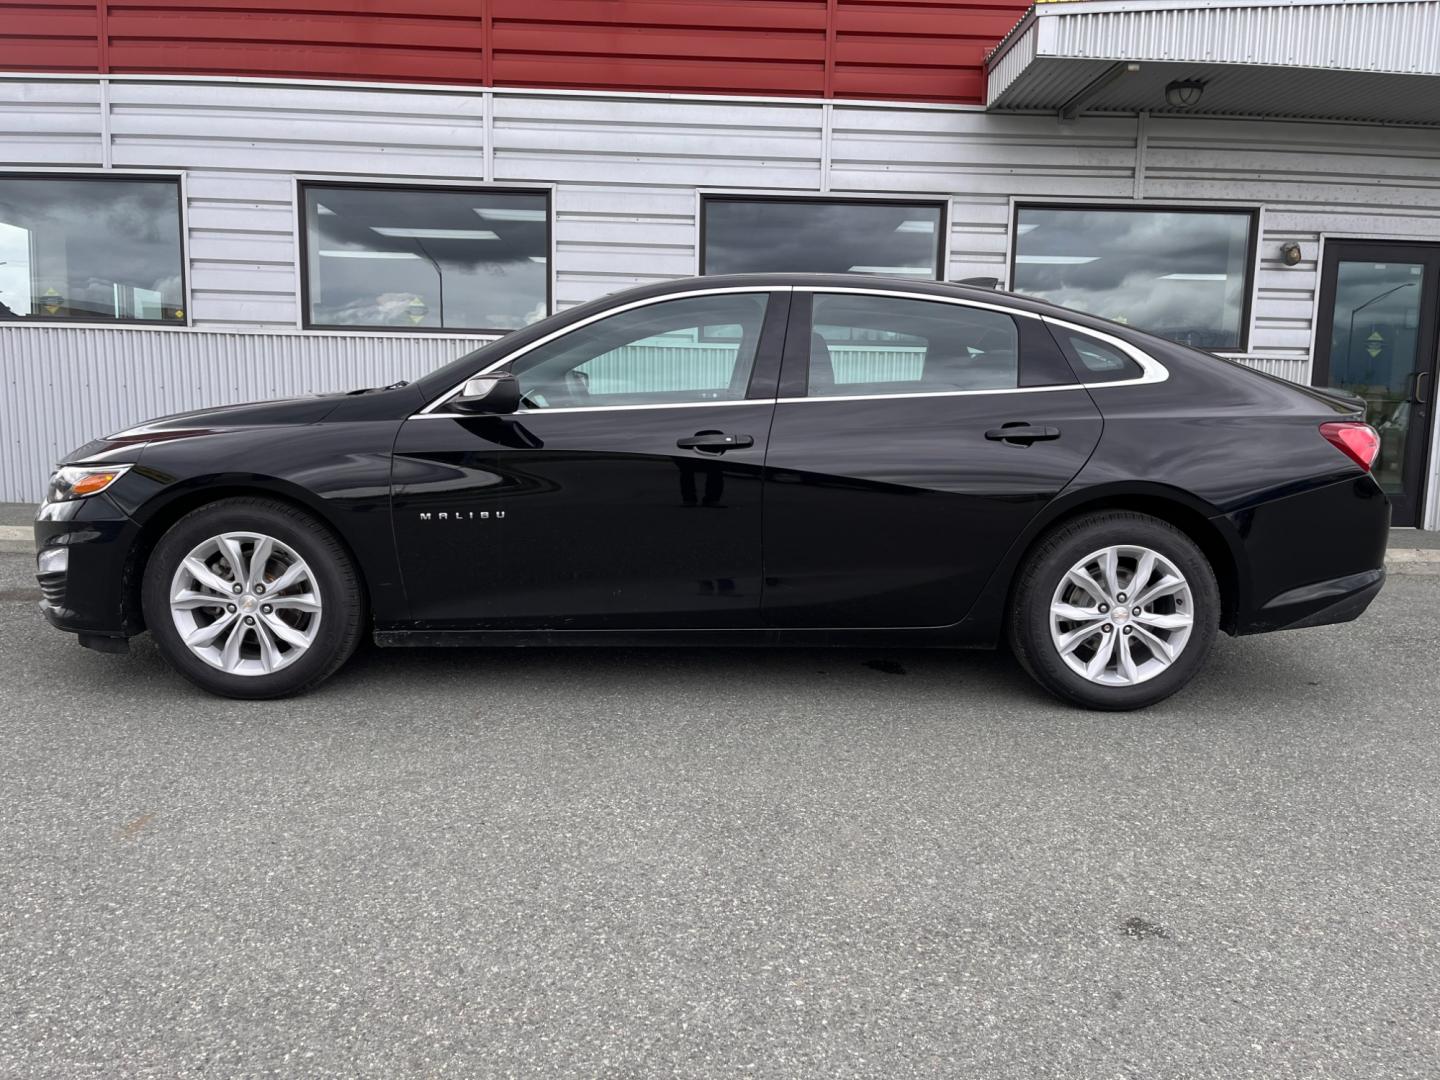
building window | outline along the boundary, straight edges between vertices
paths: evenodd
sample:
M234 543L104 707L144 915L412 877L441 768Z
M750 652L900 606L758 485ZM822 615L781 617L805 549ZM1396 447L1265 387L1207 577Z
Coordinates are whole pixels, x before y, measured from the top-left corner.
M934 279L941 275L944 215L942 203L722 197L706 197L702 209L702 273L789 272L862 273Z
M185 314L179 180L25 175L0 175L0 320L23 320L28 322L93 321L184 324Z
M304 299L307 326L481 332L504 332L535 322L549 314L549 197L544 193L479 189L303 185Z
M1016 213L1012 286L1015 291L1039 297L1203 349L1240 351L1246 347L1255 215L1249 211L1137 208L1020 206Z

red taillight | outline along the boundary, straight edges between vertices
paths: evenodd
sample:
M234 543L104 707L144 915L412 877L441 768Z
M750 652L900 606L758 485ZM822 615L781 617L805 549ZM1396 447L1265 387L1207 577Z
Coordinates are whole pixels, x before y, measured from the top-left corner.
M1380 439L1378 433L1369 424L1358 422L1328 422L1320 425L1320 431L1324 438L1354 461L1367 472L1371 470L1380 449Z

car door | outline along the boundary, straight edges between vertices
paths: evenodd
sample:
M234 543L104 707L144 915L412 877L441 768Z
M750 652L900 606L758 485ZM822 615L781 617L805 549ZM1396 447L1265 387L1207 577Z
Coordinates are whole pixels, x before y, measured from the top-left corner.
M995 306L861 290L797 290L767 460L764 537L766 586L763 609L767 625L787 627L910 627L951 625L964 617L1002 556L1032 518L1076 475L1098 442L1102 424L1098 409L1075 378L1043 320Z
M737 627L759 623L762 472L789 299L789 292L731 288L653 297L593 317L534 343L501 365L517 376L523 397L520 409L511 415L469 417L446 413L443 403L403 424L394 450L392 503L398 549L413 618L430 629L644 629Z

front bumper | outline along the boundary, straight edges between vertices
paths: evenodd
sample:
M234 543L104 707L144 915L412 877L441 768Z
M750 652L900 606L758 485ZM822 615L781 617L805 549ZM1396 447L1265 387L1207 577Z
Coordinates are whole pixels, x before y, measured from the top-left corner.
M37 553L62 548L68 552L68 566L61 572L36 573L42 596L39 609L56 629L81 635L83 643L96 644L86 639L125 639L144 630L128 579L130 555L140 532L139 526L103 493L80 500L42 504L33 527Z

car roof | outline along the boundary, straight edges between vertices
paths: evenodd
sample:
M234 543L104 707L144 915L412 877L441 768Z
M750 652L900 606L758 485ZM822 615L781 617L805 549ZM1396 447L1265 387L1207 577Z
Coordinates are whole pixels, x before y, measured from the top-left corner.
M1131 328L1038 298L1026 296L1001 289L906 276L846 273L766 272L692 277L641 286L608 295L603 301L615 302L625 298L639 299L653 296L694 291L698 288L727 288L802 287L811 288L872 289L938 296L1000 306L1037 315L1046 315L1108 332Z

